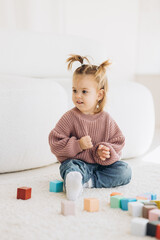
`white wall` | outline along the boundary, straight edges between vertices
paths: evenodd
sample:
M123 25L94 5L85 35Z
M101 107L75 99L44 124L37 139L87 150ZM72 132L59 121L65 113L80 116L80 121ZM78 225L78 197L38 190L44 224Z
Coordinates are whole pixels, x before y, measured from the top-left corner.
M160 74L160 0L139 0L139 14L138 29L137 54L137 58L136 73L139 74L153 74L157 75Z
M137 29L138 11L138 0L132 0L131 1L125 0L111 0L99 0L89 1L84 0L78 1L72 0L68 0L66 6L66 34L75 34L81 36L86 36L103 42L105 45L103 60L105 60L105 56L110 58L113 62L112 70L110 74L112 79L118 81L129 80L133 80L133 76L135 71L136 47Z
M160 0L80 0L82 1L74 0L0 0L0 30L14 30L30 32L47 33L52 33L64 35L75 35L90 38L90 41L97 41L97 44L104 44L104 51L99 54L99 56L94 59L94 63L99 64L107 58L111 59L113 63L111 69L108 73L110 81L126 81L135 80L147 86L151 91L155 101L155 105L159 107L160 99L159 95L160 89L160 78ZM158 117L156 120L157 126L160 126L160 110L156 107ZM154 80L153 75L156 75L156 82Z
M160 128L160 71L160 0L139 0L139 14L138 27L137 42L136 73L135 80L140 83L146 86L151 92L153 96L155 108L156 126L158 128Z
M124 81L133 80L135 68L137 28L138 12L138 0L111 0L80 0L82 1L69 0L0 0L0 28L3 28L13 30L24 30L31 31L56 33L60 34L84 36L98 41L98 44L104 43L104 48L103 57L101 53L99 58L94 59L96 64L99 64L108 58L113 62L112 69L109 73L111 81Z

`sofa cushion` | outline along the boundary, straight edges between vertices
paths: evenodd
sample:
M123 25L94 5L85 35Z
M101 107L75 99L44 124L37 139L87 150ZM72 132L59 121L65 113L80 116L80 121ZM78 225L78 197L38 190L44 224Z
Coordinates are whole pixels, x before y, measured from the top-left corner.
M67 111L68 107L68 98L66 92L61 85L50 79L33 78L29 78L14 76L0 76L0 108L1 112L0 119L0 172L9 172L39 167L50 164L57 161L55 156L51 153L48 142L49 131L53 128L63 113Z

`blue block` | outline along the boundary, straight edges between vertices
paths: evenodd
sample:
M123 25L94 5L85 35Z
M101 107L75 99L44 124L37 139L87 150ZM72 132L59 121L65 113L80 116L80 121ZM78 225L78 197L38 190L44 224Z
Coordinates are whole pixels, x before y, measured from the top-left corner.
M156 200L157 199L157 195L155 194L151 194L151 200Z
M128 211L128 202L134 202L138 200L135 198L123 198L125 199L121 199L121 209L125 211Z
M63 181L55 180L54 181L50 181L50 185L49 190L51 192L63 192Z

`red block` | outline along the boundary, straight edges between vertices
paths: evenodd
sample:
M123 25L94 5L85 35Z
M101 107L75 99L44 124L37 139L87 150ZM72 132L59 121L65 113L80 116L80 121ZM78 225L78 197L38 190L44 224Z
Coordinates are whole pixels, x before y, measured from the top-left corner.
M17 199L21 199L26 200L31 198L31 190L33 189L26 187L19 187L21 188L17 188Z
M160 239L160 224L157 225L156 234L156 238L159 239Z

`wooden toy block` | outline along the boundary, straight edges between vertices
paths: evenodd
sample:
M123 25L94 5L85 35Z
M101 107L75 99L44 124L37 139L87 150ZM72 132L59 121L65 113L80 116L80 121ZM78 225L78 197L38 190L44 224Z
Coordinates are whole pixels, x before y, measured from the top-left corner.
M19 187L21 188L17 188L17 199L19 199L26 200L31 198L31 194L32 188L24 187Z
M121 199L125 198L124 197L120 195L114 195L116 196L112 196L110 199L110 207L113 208L120 208L121 206Z
M156 234L156 238L159 239L160 239L160 224L157 225ZM160 219L159 218L159 220L160 220Z
M147 223L147 235L150 236L155 237L156 235L157 229L157 225L160 224L160 221L151 221Z
M113 192L109 195L111 196L122 195L124 194L117 192Z
M153 209L157 209L157 206L151 205L144 205L143 208L143 215L142 213L143 218L148 218L149 214L149 211Z
M152 202L148 201L150 202L146 201L148 202L143 202L144 205L152 205L156 206L158 205L154 202Z
M120 200L120 206L122 210L127 211L128 211L128 203L131 202L135 202L138 200L135 198L124 198Z
M137 201L135 202L129 202L128 205L128 210L130 215L134 217L142 217L143 205L144 207L143 203Z
M147 224L149 221L150 220L146 219L138 217L139 218L133 218L131 221L131 234L137 236L142 236L142 237L146 235L147 229Z
M142 200L144 199L138 199L136 198L138 202L140 202L144 204L146 203L146 204L150 202L150 200L146 199Z
M139 200L149 200L145 197L141 196L137 196L136 199Z
M63 192L63 181L55 180L54 181L50 181L50 185L49 190L51 192Z
M160 200L152 200L150 201L156 203L157 206L160 210Z
M99 211L99 200L95 198L88 198L84 199L84 210L91 212L95 212Z
M150 200L156 200L157 199L157 195L153 193L147 193L149 192L141 194L140 195L136 197L141 198L142 198Z
M71 215L75 215L75 205L74 201L65 200L61 202L61 214L65 215L63 216Z
M149 220L150 221L158 221L160 216L160 209L152 209L154 210L150 210L148 215L149 217L148 216Z

